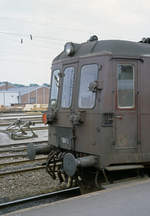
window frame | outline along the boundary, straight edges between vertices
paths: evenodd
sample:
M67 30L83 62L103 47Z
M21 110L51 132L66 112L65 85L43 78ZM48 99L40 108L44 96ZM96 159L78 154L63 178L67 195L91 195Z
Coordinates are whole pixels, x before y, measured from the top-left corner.
M136 108L136 78L135 74L136 68L135 64L131 63L117 63L116 66L116 83L117 87L116 96L116 108L119 110L135 110ZM133 70L133 106L119 106L119 97L118 82L118 66L121 66L119 65L132 66Z
M72 68L73 70L73 75L72 90L72 95L70 103L70 106L66 107L63 107L62 104L63 91L64 77L65 76L63 76L62 81L61 96L60 104L60 108L64 110L66 109L70 109L72 107L73 99L74 84L75 78L75 66L71 65L69 65L63 68L63 73L64 75L65 70L68 68Z
M93 106L90 108L86 107L88 108L80 107L79 104L80 90L81 79L81 75L82 69L84 66L92 65L96 65L97 67L97 81L99 78L99 66L97 62L94 62L90 63L86 63L81 65L79 69L79 74L80 72L79 79L79 85L78 96L77 105L78 109L83 110L93 110L96 106L96 95L97 95L95 91L95 98Z
M61 69L60 68L56 68L52 70L51 78L50 87L49 103L50 106L53 106L51 102L52 89L53 77L55 71L58 71L58 75L61 71ZM57 99L56 102L55 107L57 107L59 102L59 91L61 83L60 77L59 79L59 83L57 95Z

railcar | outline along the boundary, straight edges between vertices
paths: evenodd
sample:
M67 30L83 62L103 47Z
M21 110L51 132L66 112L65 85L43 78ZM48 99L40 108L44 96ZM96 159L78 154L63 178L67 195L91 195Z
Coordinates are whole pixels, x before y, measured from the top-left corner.
M138 42L118 40L100 40L94 35L86 42L79 44L69 42L65 44L63 52L58 55L53 61L52 68L50 96L48 112L44 115L43 119L48 125L48 145L38 148L31 146L29 148L29 156L33 159L36 154L48 153L48 158L46 164L47 170L54 179L58 176L61 182L65 179L61 176L64 175L66 179L68 175L73 179L77 179L80 185L91 187L100 187L100 183L102 178L109 180L108 173L119 170L141 169L149 166L150 160L150 131L149 133L150 122L150 38L145 38Z

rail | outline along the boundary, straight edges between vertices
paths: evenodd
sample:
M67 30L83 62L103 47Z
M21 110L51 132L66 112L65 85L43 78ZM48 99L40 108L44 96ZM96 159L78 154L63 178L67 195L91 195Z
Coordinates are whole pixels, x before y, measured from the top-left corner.
M34 171L45 168L45 166L42 166L45 164L46 160L46 156L40 156L36 158L36 159L32 161L27 158L27 154L26 149L27 151L26 145L27 147L28 142L21 142L23 143L16 144L12 144L0 146L0 176L2 176L11 174L22 173L20 172ZM47 143L47 141L38 141L36 142L32 142L36 145L42 145L43 143Z
M23 146L21 145L25 146L30 143L32 143L36 145L37 144L49 143L48 142L47 140L42 140L40 141L36 141L28 142L30 141L26 142L12 143L13 144L0 145L0 148L5 148L8 147L6 148L14 147Z
M1 172L0 170L0 176L2 176L16 174L27 172L31 171L35 171L40 169L44 169L46 167L42 165L38 165L40 166L25 168L18 169L16 170L7 171Z
M32 128L31 126L31 129L38 130L45 130L49 128L47 126L43 126L37 127L33 126ZM4 130L0 130L0 132L5 133L7 132ZM26 130L27 131L29 131L28 127Z
M9 123L0 123L0 127L9 126L11 124ZM34 121L35 124L42 124L44 122L40 121Z
M0 215L2 215L8 213L25 208L27 208L31 207L36 206L43 203L51 203L60 200L62 200L73 197L78 196L80 195L80 191L79 187L72 187L74 188L65 189L57 191L44 194L39 195L26 198L18 200L2 203L0 205Z
M10 162L0 163L0 168L8 166L12 165L10 166L25 164L29 164L27 163L31 164L33 162L31 160L27 159L28 160L14 161ZM34 162L42 162L44 160L45 161L47 157L40 157L42 158L38 158L34 159Z

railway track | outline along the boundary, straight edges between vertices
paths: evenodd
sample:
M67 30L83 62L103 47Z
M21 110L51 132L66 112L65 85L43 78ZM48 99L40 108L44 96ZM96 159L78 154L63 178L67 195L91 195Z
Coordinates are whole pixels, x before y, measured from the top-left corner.
M0 127L6 127L10 125L12 123L19 119L19 120L24 121L31 121L35 123L36 124L41 124L42 122L42 114L40 113L24 114L26 113L11 114L13 113L9 114L6 114L8 115L0 113Z
M48 127L43 124L42 119L42 115L22 115L10 116L12 115L6 116L4 114L4 116L0 114L0 139L1 143L0 144L6 143L6 139L8 143L22 140L25 139L30 139L34 138L39 139L37 138L42 136L41 135L45 136L47 131ZM2 140L1 138L2 136Z
M30 143L29 141L27 142L23 142L8 144L0 145L0 149L4 148L17 147L21 146L25 146ZM41 140L39 141L33 141L31 142L35 145L46 143L49 141L45 140Z
M28 142L23 142L18 144L14 144L4 145L0 146L0 176L8 175L13 174L21 173L22 172L33 171L45 168L44 164L46 160L46 156L40 156L33 161L29 160L27 157L27 146ZM33 142L35 146L36 145L42 145L48 143L45 141L39 141L37 142Z
M12 118L8 119L4 118L0 118L0 126L4 126L5 125L6 126L15 121L19 119L25 121L31 121L36 123L36 122L40 123L38 122L42 122L42 117L32 117L32 118L30 117L26 118L28 117L24 118L23 118L19 117L21 118Z
M29 116L33 116L42 115L41 112L25 112L21 111L23 112L15 112L17 113L9 112L5 113L1 112L0 117L15 117L24 116L22 117Z
M37 127L34 126L30 128L34 130L34 131L37 130L47 130L49 128L46 126L41 126ZM0 132L2 132L6 133L5 130L0 130ZM26 129L26 131L29 131L29 129Z
M27 208L29 208L41 205L42 204L48 204L53 203L57 201L64 200L68 198L72 198L76 196L80 196L81 195L80 188L78 187L71 187L73 188L69 188L53 192L42 194L34 196L21 199L17 200L0 203L0 215L2 215L19 210ZM138 182L149 179L146 177L144 178L131 178L121 181L117 182L113 184L105 185L103 189L101 190L107 190L111 191L116 188L123 187L121 186L125 187L129 185L127 184L133 183L133 185Z
M11 116L7 115L0 115L0 121L3 120L15 120L19 118L22 119L34 119L32 118L37 119L42 117L42 114L38 115L9 115Z
M16 174L23 173L31 171L36 171L42 169L46 168L44 167L46 166L39 165L34 167L21 168L17 168L15 171L15 169L8 171L0 171L0 176L3 176Z
M7 122L8 123L0 123L0 127L10 126L9 125L11 124ZM35 120L34 123L37 124L43 124L43 122L41 121Z
M46 159L46 157L39 157L41 158L37 158L33 161L27 160L29 159L25 160L19 160L17 161L3 162L4 163L0 162L0 176L2 172L2 170L6 169L4 170L7 170L9 168L15 168L15 166L20 166L25 165L23 166L28 165L33 165L31 166L35 165L39 165L38 166L42 164L44 164L44 163Z
M43 145L47 144L47 127L44 126L41 121L41 116L40 118L34 115L35 116L28 116L27 120L34 120L35 125L31 126L34 130L38 131L35 133L39 136L36 138L31 138L23 140L13 140L8 136L3 133L0 133L0 179L1 177L0 186L1 190L0 191L0 202L2 202L14 199L18 199L18 197L28 196L28 195L32 196L32 194L38 193L42 193L48 191L50 191L51 185L55 185L55 183L48 182L52 180L48 176L45 171L45 166L46 156L42 155L38 156L34 161L29 160L27 156L27 145L32 142L36 146ZM12 116L11 115L7 116L2 116L0 113L0 131L5 130L10 123L14 122L16 117L18 119L22 118L22 115ZM34 193L32 193L32 185L36 182L42 185L42 189L40 191L38 187L39 186L35 186ZM23 116L23 121L25 120L27 116ZM40 176L41 173L44 173L44 177ZM24 187L28 187L28 189L24 191ZM29 134L30 136L30 131Z
M19 152L21 153L26 151L27 150L27 146L30 142L31 143L35 145L43 145L49 143L45 140L41 141L35 141L29 142L15 143L3 145L0 145L0 156L3 157L3 154L6 153L6 154L10 153L14 153Z
M74 187L72 188L66 189L53 192L45 194L35 196L22 199L9 202L3 203L0 204L0 215L1 215L14 211L21 209L27 208L40 205L41 204L47 203L51 203L59 200L63 200L72 197L79 196L80 194L80 192L79 187Z

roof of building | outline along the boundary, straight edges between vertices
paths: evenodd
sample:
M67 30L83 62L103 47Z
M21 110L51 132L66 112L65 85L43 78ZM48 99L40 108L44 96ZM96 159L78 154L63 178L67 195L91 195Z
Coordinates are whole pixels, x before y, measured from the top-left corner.
M91 54L96 54L106 52L108 52L115 56L119 56L138 57L145 54L149 54L150 56L150 44L146 43L134 42L130 41L118 40L102 40L98 41L87 41L86 43L76 44L73 43L73 45L75 49L75 53L74 53L73 57L85 56ZM67 56L64 51L62 53L55 58L53 62L54 62L58 60L69 58L73 58Z
M7 92L15 92L19 93L20 96L31 93L32 92L41 88L50 88L46 86L28 86L26 87L19 87L9 88ZM2 91L4 90L0 91L0 92L4 92ZM5 91L6 93L6 90Z
M0 82L0 87L8 85L8 86L12 86L14 85L8 82L2 82L1 84Z
M5 86L7 84L3 83L0 83L0 87Z

